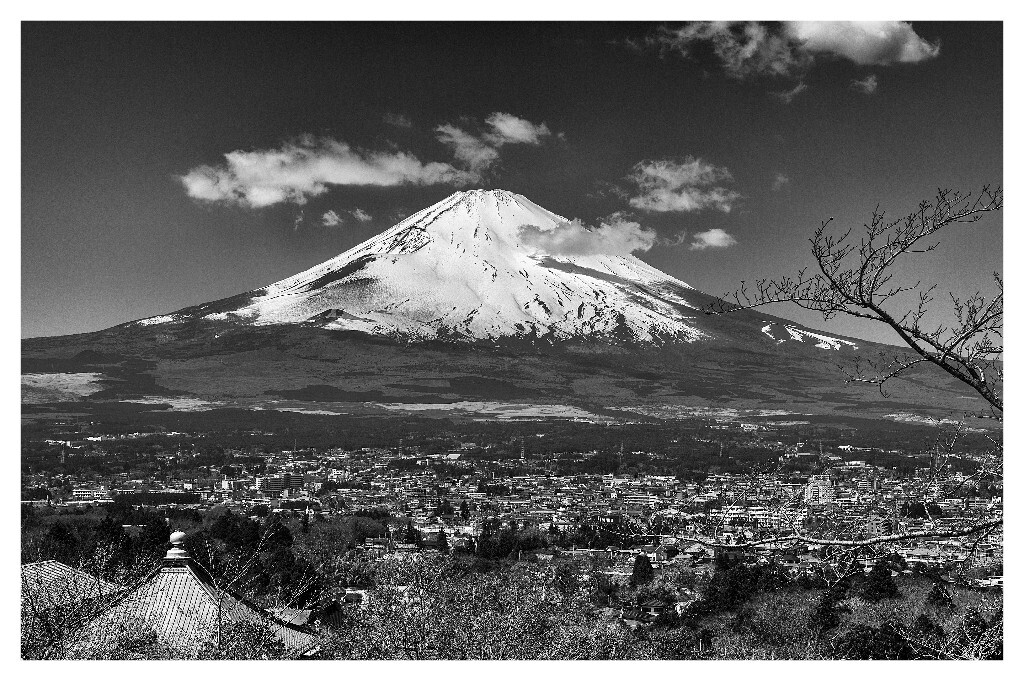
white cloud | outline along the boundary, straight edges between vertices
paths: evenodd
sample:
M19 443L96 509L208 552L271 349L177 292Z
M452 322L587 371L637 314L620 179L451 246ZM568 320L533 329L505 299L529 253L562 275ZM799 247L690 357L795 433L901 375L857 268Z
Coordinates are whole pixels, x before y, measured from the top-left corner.
M770 92L771 95L786 104L790 104L796 96L808 89L808 86L802 81L790 90L782 91L776 91Z
M338 212L332 209L322 215L321 219L323 226L332 227L343 225L345 221ZM342 211L360 222L368 222L373 220L373 216L358 207L350 211Z
M508 113L494 112L485 121L491 130L486 134L487 139L497 146L509 143L518 143L536 145L541 144L544 139L551 136L551 132L545 123L536 124Z
M657 233L643 227L637 222L628 220L616 214L603 219L599 225L593 228L587 228L579 220L563 223L553 228L546 229L533 225L522 225L519 229L520 238L525 246L532 247L539 253L550 255L575 256L584 255L611 255L624 256L639 251L647 251L657 242Z
M476 181L481 180L481 175L497 161L499 154L495 147L487 143L482 139L462 129L449 124L436 127L437 139L451 148L455 158L467 166Z
M410 153L399 151L381 152L358 150L343 142L327 138L305 138L284 144L280 149L230 152L224 155L225 163L219 166L198 166L179 178L190 197L205 201L234 203L254 208L259 208L285 202L304 204L309 196L316 196L337 185L382 186L447 184L461 186L474 181L474 176L447 163L435 162L423 163Z
M939 44L930 43L917 35L910 23L897 21L856 22L844 21L820 22L809 21L805 22L787 22L785 28L787 34L799 42L801 49L814 53L826 53L847 59L859 65L874 65L883 66L898 63L915 63L934 58L939 54Z
M731 77L741 79L753 76L798 76L810 69L817 55L829 55L846 59L860 65L890 65L896 63L914 63L937 57L940 47L921 38L907 22L892 21L872 22L783 22L777 25L749 22L691 22L676 28L663 27L646 42L662 50L690 57L699 46L710 46L725 73Z
M696 233L693 240L690 244L690 250L704 250L708 248L723 248L731 246L738 242L735 238L720 228L715 228L702 232Z
M340 225L343 223L342 218L333 210L329 210L322 215L321 219L323 226L332 227Z
M629 199L630 205L641 210L653 212L685 212L712 209L729 212L740 194L718 185L722 182L731 181L732 177L728 170L692 157L687 157L682 163L670 160L647 160L636 164L627 179L636 185L638 193Z
M775 174L772 184L772 191L779 191L789 184L791 178L780 172Z
M286 202L304 205L309 197L324 194L331 186L464 185L480 182L486 172L499 158L498 149L509 144L537 145L554 136L545 123L536 124L508 113L493 112L475 134L450 124L436 127L437 139L450 147L460 167L444 162L422 162L413 154L397 149L382 151L361 150L334 139L305 136L275 149L244 151L239 150L226 153L222 164L197 166L178 178L192 198L203 201L232 203L253 208L260 208ZM396 114L385 114L384 122L405 128L412 123L406 117Z
M373 217L369 214L358 207L353 210L349 212L355 219L361 222L368 222L373 220Z
M877 90L878 86L878 80L876 75L872 74L861 80L853 79L850 86L853 89L868 95L874 94Z
M439 125L435 130L438 140L451 148L455 157L464 164L477 180L482 179L483 174L499 160L499 149L505 145L514 144L540 145L554 135L545 123L536 124L508 113L494 112L485 119L483 127L466 120L463 125L479 129L479 132L470 132L463 128L450 124Z

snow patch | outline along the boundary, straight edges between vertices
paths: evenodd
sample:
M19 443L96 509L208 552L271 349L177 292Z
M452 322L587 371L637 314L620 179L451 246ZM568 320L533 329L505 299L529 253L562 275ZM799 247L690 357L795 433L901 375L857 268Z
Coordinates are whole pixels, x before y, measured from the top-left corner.
M140 320L137 323L141 325L146 326L157 324L165 324L174 321L174 317L170 315L162 315L153 317Z
M830 350L839 350L844 346L849 346L856 350L859 347L853 342L806 330L789 324L785 324L784 328L791 340L802 342L806 339L811 339L815 341L814 345L819 348ZM784 342L788 339L781 339L777 338L771 333L773 324L769 322L761 328L761 332L778 343Z

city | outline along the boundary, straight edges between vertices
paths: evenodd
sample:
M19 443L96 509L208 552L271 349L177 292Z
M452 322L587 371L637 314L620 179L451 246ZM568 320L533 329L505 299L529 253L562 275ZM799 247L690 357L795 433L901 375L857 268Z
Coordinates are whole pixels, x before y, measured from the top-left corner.
M351 449L286 449L265 453L232 449L188 450L195 433L130 433L34 443L49 450L53 465L29 465L22 478L23 505L57 516L117 503L168 512L188 509L203 515L216 507L254 518L275 514L316 526L363 514L382 521L351 550L379 560L410 552L446 550L477 554L483 534L513 527L530 540L516 543L514 559L531 561L573 558L600 558L608 576L628 576L637 556L646 556L655 572L683 564L699 573L711 570L714 556L732 546L749 560L780 561L790 576L823 574L832 562L830 540L849 541L908 535L894 546L906 567L974 587L1002 586L1002 529L958 537L958 532L1002 515L1002 481L980 474L998 461L982 452L936 465L936 450L910 453L844 444L831 446L791 440L801 434L792 427L725 422L691 424L688 436L697 444L718 450L723 463L734 461L730 451L761 451L749 470L693 476L658 474L672 465L656 452L613 450L581 452L537 450L546 433L491 443L438 438L421 447L401 440L394 446ZM90 460L101 470L125 468L125 472L58 473L70 463L88 469ZM876 561L869 557L860 562L869 570Z
M475 11L424 6L396 21L305 21L287 6L282 21L26 21L21 24L20 652L23 662L93 660L1003 660L1004 605L1004 403L1004 84L1003 21L673 19L636 21L477 21Z

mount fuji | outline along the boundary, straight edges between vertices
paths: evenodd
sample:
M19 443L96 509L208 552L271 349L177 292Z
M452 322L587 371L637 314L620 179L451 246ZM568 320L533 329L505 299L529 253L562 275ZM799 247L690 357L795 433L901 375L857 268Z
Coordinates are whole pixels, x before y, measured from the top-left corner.
M195 317L259 325L304 323L330 330L347 330L410 340L447 339L494 340L525 335L560 340L590 336L627 336L640 342L691 341L709 337L692 321L698 309L684 295L694 289L629 255L558 255L529 244L526 234L553 235L570 222L513 192L475 190L456 193L341 255L267 287L221 301L139 321L142 325L171 324Z
M886 399L872 386L844 383L835 365L895 348L826 334L753 310L710 316L701 311L718 300L628 254L628 245L609 254L600 236L512 192L473 190L454 194L334 258L263 288L87 334L23 340L23 374L30 377L22 399L33 404L113 400L146 401L186 408L240 407L303 410L315 402L317 413L402 406L411 411L432 406L503 402L570 405L591 414L618 408L649 415L678 414L705 408L763 410L787 414L936 415L972 407L951 382L937 372L923 372Z

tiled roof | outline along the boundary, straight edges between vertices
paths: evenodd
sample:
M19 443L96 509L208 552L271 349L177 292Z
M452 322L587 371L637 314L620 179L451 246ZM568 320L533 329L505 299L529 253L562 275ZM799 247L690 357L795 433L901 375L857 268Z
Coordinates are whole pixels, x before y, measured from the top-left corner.
M143 627L153 630L160 639L183 651L196 651L205 644L216 642L224 626L233 623L249 623L268 627L291 654L300 655L312 652L318 645L313 634L273 616L240 598L215 587L205 571L190 559L173 561L168 561L148 579L125 595L83 627L80 637L93 641L105 638L111 632L115 635L126 627Z
M54 560L23 564L21 568L21 601L23 610L29 606L39 609L46 609L66 606L84 600L110 596L121 590L120 586L83 571Z

